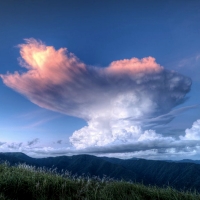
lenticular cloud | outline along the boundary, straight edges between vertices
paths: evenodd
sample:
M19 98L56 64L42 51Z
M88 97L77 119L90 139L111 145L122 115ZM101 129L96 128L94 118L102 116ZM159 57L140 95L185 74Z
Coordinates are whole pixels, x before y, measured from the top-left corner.
M34 39L25 39L26 43L19 45L21 57L20 60L20 65L26 69L26 72L1 75L4 84L27 97L31 101L41 107L76 117L82 118L87 121L88 125L79 130L75 131L70 138L71 143L77 148L81 149L90 146L103 146L111 143L137 141L144 140L152 140L161 136L149 130L143 131L142 129L144 121L167 113L176 106L184 102L185 96L190 90L191 83L190 79L173 71L166 70L156 62L154 57L148 57L140 59L135 58L113 61L109 66L104 68L89 66L80 61L74 54L68 52L66 48L62 48L58 50L51 46L47 46L43 43Z

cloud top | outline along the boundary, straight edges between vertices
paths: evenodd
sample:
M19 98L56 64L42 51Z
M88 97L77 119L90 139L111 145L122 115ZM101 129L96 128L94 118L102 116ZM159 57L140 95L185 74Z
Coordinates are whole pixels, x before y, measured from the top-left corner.
M112 62L107 69L108 72L116 74L130 74L132 75L140 73L150 73L159 72L164 68L155 62L155 58L151 57L147 57L142 59L134 58L121 60L115 61Z
M47 46L43 43L34 39L26 39L24 44L19 44L21 58L20 59L20 65L26 68L26 71L21 73L17 72L11 74L1 75L4 84L27 97L31 101L41 107L76 117L82 118L87 121L88 125L79 130L75 131L70 138L71 143L78 149L94 146L103 146L111 143L150 140L154 139L162 137L151 130L143 130L144 122L168 113L176 106L184 102L186 94L190 91L191 83L191 79L175 72L167 70L158 64L153 57L148 57L140 59L135 58L113 61L109 66L102 68L93 66L89 66L82 62L73 54L68 52L66 48L61 48L58 50L51 46Z
M185 136L180 136L180 139L185 140L199 140L200 142L200 119L198 119L198 120L194 122L191 128L187 128L185 131Z

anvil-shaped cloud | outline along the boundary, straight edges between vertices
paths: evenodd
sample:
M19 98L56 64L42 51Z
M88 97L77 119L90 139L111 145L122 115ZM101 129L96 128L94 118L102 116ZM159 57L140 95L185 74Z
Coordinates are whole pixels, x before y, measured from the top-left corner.
M184 102L185 96L189 91L191 86L191 79L175 72L167 70L158 64L153 57L146 57L141 59L135 58L113 61L109 66L102 68L93 66L89 66L82 62L73 54L68 52L66 48L62 48L58 50L51 46L47 46L43 43L34 39L25 39L26 43L19 45L21 57L20 62L21 66L27 68L26 72L1 75L3 82L9 87L24 95L31 101L41 107L76 117L82 118L87 121L88 125L79 130L75 131L70 138L71 143L78 149L95 146L103 146L112 143L117 144L120 142L125 142L151 140L163 137L152 130L143 130L143 126L145 121L162 116L168 113L176 106Z

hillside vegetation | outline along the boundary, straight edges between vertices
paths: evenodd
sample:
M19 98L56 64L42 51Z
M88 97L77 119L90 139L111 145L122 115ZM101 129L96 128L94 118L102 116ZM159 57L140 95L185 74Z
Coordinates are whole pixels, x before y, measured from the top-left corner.
M94 177L82 176L73 176L67 171L62 171L62 174L58 174L55 169L35 168L37 167L29 166L24 164L20 164L16 166L10 166L8 162L0 164L0 200L71 200L133 200L200 200L200 195L195 192L184 192L178 191L169 187L165 188L160 188L153 186L144 186L144 185L135 183L122 181L118 181L105 177L101 178L93 176Z
M5 161L9 161L12 166L19 163L25 163L32 166L41 167L45 166L48 169L52 168L56 168L59 173L63 170L69 171L73 174L76 174L80 176L83 174L93 176L97 176L101 178L105 175L115 179L135 182L142 183L145 185L155 185L159 187L166 187L169 185L174 188L180 190L196 190L200 193L200 165L193 163L180 163L165 161L160 161L140 159L132 159L124 160L115 158L99 157L88 155L63 156L43 158L32 158L22 153L0 153L0 160Z

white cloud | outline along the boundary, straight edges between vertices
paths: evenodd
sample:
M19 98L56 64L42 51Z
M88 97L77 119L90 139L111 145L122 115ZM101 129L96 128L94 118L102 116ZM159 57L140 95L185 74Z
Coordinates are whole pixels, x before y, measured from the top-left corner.
M85 148L91 146L103 146L113 142L127 142L131 140L137 140L140 136L142 132L140 126L133 126L129 120L110 120L109 117L105 117L107 118L100 118L94 119L88 122L88 126L86 126L79 130L74 132L72 136L70 138L70 142L78 149Z
M200 140L182 140L176 139L172 137L164 137L153 130L147 130L143 132L140 127L134 127L132 131L136 134L134 134L127 136L127 141L119 142L115 142L111 144L95 146L92 144L85 148L79 147L75 148L69 147L58 147L53 143L44 145L41 140L39 144L37 143L38 139L35 139L31 141L35 145L29 145L30 142L22 143L16 143L0 142L0 152L22 152L32 157L40 157L59 156L64 155L68 156L82 154L88 154L92 155L101 156L116 157L125 159L133 157L149 159L172 159L174 160L187 158L194 159L198 159L200 152ZM118 138L126 138L126 136L121 136ZM82 141L78 136L78 142ZM85 144L83 141L83 145Z
M183 140L200 140L200 119L199 119L193 123L192 127L185 130L185 136L180 136L180 139Z

